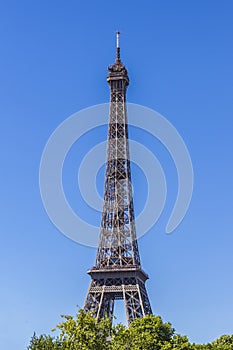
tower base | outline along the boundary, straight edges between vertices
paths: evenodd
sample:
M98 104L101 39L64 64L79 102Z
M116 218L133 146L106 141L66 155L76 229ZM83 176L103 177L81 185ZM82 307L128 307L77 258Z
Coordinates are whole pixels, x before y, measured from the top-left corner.
M114 268L97 269L93 268L87 272L92 278L85 303L84 310L89 311L98 319L107 316L111 319L113 317L114 307L114 300L123 299L126 313L126 319L129 325L135 318L141 318L148 314L152 313L151 307L145 286L145 283L149 276L140 268L136 266L132 266L130 267L120 268L112 269Z

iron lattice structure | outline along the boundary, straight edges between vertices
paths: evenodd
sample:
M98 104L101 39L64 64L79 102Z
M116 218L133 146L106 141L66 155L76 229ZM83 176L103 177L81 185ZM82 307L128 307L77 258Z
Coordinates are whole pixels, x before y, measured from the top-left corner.
M119 31L117 34L117 46L116 59L114 64L108 67L109 71L107 79L110 86L110 113L108 131L108 139L104 196L100 233L95 265L88 273L91 277L91 281L84 307L84 311L91 311L95 317L100 318L106 315L112 319L114 307L114 300L123 298L126 311L126 316L128 324L136 318L140 318L146 315L152 313L150 304L145 285L148 275L142 270L141 265L136 234L134 210L131 181L130 158L129 154L128 133L128 129L126 109L126 90L129 83L128 73L120 58Z

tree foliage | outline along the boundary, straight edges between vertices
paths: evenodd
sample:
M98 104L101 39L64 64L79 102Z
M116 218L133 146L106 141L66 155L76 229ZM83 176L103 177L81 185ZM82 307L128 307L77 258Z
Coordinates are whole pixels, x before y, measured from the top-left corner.
M160 316L148 315L141 319L137 319L132 322L129 327L120 324L113 326L111 320L106 317L98 321L89 313L85 313L81 309L75 317L63 315L63 321L54 329L59 331L59 336L55 337L48 335L42 335L38 336L34 333L27 350L233 350L233 335L224 335L209 344L191 344L186 336L176 334L170 323L164 323Z
M57 339L52 338L51 336L43 335L39 336L39 337L34 334L30 342L28 349L37 350L53 350L64 349L64 347L62 347L62 343Z
M216 340L212 343L213 347L212 349L215 350L226 350L233 349L233 335L222 335L221 337Z

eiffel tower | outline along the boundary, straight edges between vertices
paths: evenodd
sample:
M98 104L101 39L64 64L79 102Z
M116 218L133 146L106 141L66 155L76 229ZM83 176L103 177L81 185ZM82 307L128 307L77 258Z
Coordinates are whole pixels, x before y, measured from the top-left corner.
M103 208L98 248L94 267L87 272L91 277L91 281L84 307L84 311L90 311L97 319L107 316L112 318L114 309L114 300L123 299L124 301L127 321L129 325L135 318L140 318L152 312L145 285L148 275L142 270L141 265L136 234L134 210L132 191L128 136L128 129L126 109L126 90L129 83L128 73L120 58L120 33L116 32L116 56L115 63L108 67L109 73L107 77L107 81L110 86L110 112L108 130L108 138Z

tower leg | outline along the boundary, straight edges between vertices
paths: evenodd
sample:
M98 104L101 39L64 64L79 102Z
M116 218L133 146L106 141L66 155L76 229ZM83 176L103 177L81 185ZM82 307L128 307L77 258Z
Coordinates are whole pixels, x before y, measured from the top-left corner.
M144 283L141 283L141 285L138 284L134 286L125 286L123 295L124 297L124 301L126 312L126 318L129 325L135 318L141 318L145 316L145 315L152 314L152 312L148 296L145 287Z
M106 316L110 318L111 319L113 318L114 304L114 296L113 298L104 291L104 286L100 287L93 287L93 280L92 282L88 292L84 307L84 311L90 311L92 315L98 319Z

